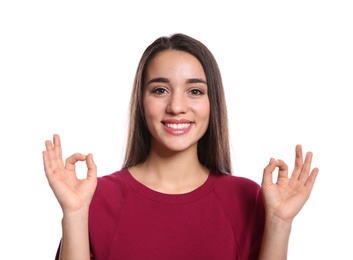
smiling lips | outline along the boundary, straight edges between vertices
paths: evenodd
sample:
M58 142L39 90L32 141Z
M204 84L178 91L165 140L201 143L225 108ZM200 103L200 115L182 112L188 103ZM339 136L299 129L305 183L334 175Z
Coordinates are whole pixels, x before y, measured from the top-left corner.
M166 131L171 134L176 135L181 135L187 133L191 128L191 124L190 122L176 123L163 122L163 126Z
M166 123L165 126L169 127L167 128L172 128L177 130L182 129L184 129L190 127L191 124L189 123L176 124Z

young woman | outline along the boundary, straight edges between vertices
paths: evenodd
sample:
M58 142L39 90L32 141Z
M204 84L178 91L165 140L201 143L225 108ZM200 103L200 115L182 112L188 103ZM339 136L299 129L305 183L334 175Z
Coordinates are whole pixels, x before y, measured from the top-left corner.
M286 163L272 158L264 169L262 186L246 178L232 175L228 135L226 104L220 72L213 55L202 43L186 35L176 34L169 37L157 38L143 53L136 74L130 102L130 120L125 161L121 170L98 178L92 154L74 154L63 161L60 137L56 133L51 141L47 140L43 157L45 172L50 185L63 210L61 242L56 259L145 259L218 259L271 259L286 259L292 222L309 197L318 173L318 168L311 169L312 152L308 152L303 159L302 147L297 144L295 152L295 166L290 177ZM87 179L77 179L74 166L77 161L87 161ZM278 180L273 184L272 173L278 167Z

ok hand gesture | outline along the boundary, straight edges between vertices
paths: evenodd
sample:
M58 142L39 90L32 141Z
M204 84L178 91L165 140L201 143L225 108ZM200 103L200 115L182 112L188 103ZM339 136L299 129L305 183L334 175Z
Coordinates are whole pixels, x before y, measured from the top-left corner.
M59 135L55 134L53 137L53 143L49 140L45 141L46 151L43 151L44 170L50 186L54 193L64 213L72 212L83 209L88 209L90 203L94 193L97 183L97 171L96 166L93 160L93 155L91 154L86 155L78 153L72 155L66 159L65 164L62 158L62 152L61 143ZM75 165L79 161L85 161L88 169L87 172L87 178L83 179L78 179L76 174Z
M305 155L305 159L303 162L302 148L300 144L296 146L295 166L291 176L288 176L288 167L284 161L280 160L271 159L269 164L264 170L262 184L262 188L267 216L273 217L273 216L284 221L291 223L296 215L297 215L308 199L310 195L318 173L318 168L313 168L311 171L311 165L313 153L309 152ZM272 173L278 167L278 175L277 182L273 184L272 177Z

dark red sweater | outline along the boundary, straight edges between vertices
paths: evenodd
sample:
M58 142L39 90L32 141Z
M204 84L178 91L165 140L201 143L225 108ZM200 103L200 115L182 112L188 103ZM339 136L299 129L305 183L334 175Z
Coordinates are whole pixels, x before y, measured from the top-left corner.
M252 180L225 174L219 175L211 172L206 182L194 191L184 194L176 195L164 194L151 190L134 179L126 168L98 179L98 185L90 207L89 222L89 230L92 258L96 260L149 260L192 260L225 260L230 259L257 260L261 243L264 224L264 209L260 186Z

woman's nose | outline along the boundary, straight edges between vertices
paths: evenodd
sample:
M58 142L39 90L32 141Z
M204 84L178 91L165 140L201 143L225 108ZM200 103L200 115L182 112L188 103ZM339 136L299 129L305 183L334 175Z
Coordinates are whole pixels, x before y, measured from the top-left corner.
M181 93L173 93L170 97L169 102L167 108L167 112L170 113L175 114L186 113L187 109L187 103L186 96Z

